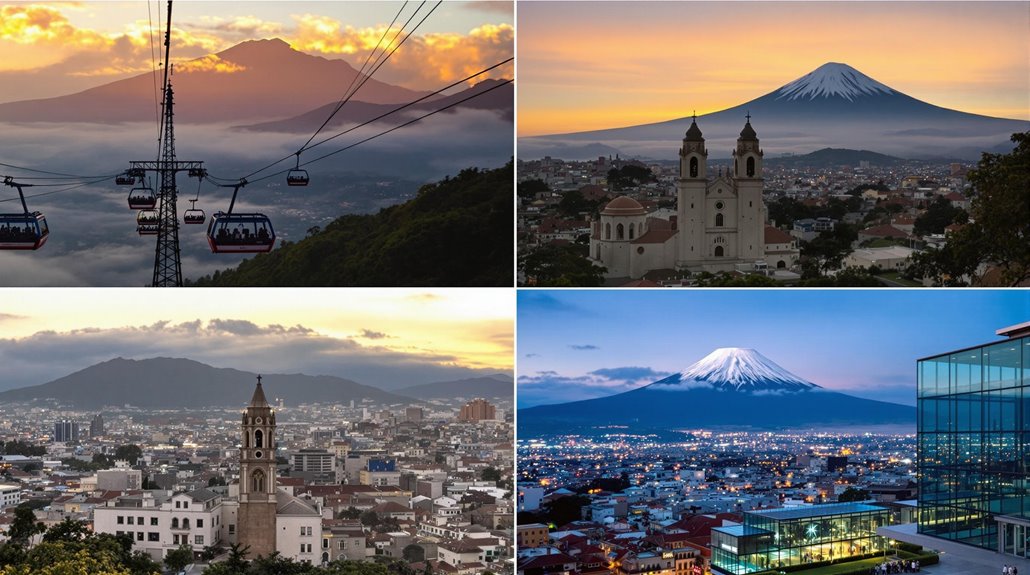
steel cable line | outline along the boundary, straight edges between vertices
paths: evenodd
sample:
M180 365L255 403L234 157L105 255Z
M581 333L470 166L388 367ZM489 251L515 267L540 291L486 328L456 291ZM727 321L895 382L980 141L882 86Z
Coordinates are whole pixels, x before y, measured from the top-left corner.
M1 166L13 169L26 171L68 178L83 179L81 180L100 178L107 178L114 177L117 173L105 176L101 176L97 175L91 176L75 175L57 172L36 169L19 166L7 163L0 162L0 166Z
M486 94L513 82L510 78L488 89L466 97L441 108L432 111L394 127L346 146L340 149L328 153L303 163L299 166L306 166L347 150L415 123L421 120L461 104L467 101ZM253 180L248 181L248 183L254 183L277 176L290 171L290 168Z
M512 57L491 66L452 83L424 96L383 113L375 117L315 143L306 149L312 149L327 142L391 115L428 99L456 86L460 85L472 79L513 61ZM243 179L247 179L284 161L292 158L297 154L290 154L272 163L241 178L223 178L209 175L212 179L212 183L218 183L213 180L220 180L226 182L233 182ZM279 174L285 173L290 170L284 170L276 173Z
M374 48L368 55L360 70L352 79L350 83L344 92L344 96L339 102L330 115L301 148L303 150L320 131L330 122L332 118L353 95L350 91L359 76L364 75L366 68L374 55L408 3L409 1L405 0L401 7L391 22L384 30L382 35ZM389 43L383 53L389 48Z
M24 199L29 199L48 196L73 190L85 186L99 183L110 178L108 177L97 179L90 181L86 181L72 185L60 190L54 190L32 195L26 195ZM0 199L0 202L16 201L20 199L19 197ZM40 187L34 185L30 187Z
M374 67L363 79L350 95L345 97L344 101L340 103L331 115L315 133L309 138L308 143L311 141L342 107L375 73L389 58L418 28L443 2L440 0L405 36L378 64L374 65ZM298 150L298 151L269 164L242 177L241 179L247 179L276 165L293 157L297 156L299 165L299 154L305 150L307 143ZM423 1L416 10L408 19L388 45L392 45L394 41L414 18L425 4L427 2Z
M147 0L148 14L148 26L150 46L152 61L152 80L154 93L155 113L155 119L160 131L161 119L161 115L157 84L157 66L153 32L152 15L150 0Z

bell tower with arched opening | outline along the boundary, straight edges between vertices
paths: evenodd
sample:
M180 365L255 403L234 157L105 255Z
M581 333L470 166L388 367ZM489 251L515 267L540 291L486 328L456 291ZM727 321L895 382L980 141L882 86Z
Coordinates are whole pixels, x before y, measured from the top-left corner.
M705 226L705 203L707 183L707 163L708 153L702 133L696 123L696 114L684 137L680 151L680 168L677 183L677 217L679 232L677 266L684 267L696 264L705 257L699 247L703 245Z
M764 179L762 171L762 161L764 153L761 149L757 135L750 123L750 112L746 117L746 123L740 134L733 152L733 180L738 196L739 208L737 212L738 245L740 257L746 261L756 261L764 258L764 229L766 217L765 208L762 198Z
M275 414L266 399L259 376L251 401L242 414L242 432L240 456L239 502L238 521L239 542L243 547L250 546L249 557L269 556L276 551L276 501Z

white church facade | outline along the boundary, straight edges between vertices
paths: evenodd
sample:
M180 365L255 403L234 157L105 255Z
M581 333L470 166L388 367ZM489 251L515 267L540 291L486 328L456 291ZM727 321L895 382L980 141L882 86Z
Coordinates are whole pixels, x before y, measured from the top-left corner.
M680 152L679 176L676 181L677 199L677 214L667 219L651 217L638 201L622 195L608 203L593 224L590 242L590 259L607 269L606 278L627 277L637 279L654 270L669 269L694 272L751 271L764 268L787 269L797 263L799 252L795 240L787 233L767 225L767 211L762 199L764 184L762 168L763 152L748 117L733 153L733 165L725 174L721 172L710 179L707 170L708 153L701 131L694 120L685 135Z

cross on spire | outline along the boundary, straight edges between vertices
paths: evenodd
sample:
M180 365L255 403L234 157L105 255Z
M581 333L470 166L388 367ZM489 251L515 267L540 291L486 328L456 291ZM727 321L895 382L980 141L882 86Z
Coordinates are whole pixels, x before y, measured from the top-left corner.
M749 110L748 109L746 116L747 122L749 123L751 115L750 114Z
M696 110L694 110L692 115L692 119L696 124Z
M257 375L257 381L259 385L260 385L262 378L261 374Z

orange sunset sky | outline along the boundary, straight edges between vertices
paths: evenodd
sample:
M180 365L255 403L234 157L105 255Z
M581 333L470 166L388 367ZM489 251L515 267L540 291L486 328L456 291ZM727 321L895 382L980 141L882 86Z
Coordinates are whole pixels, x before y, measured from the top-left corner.
M167 2L143 1L44 2L0 2L0 102L62 95L152 70L151 30L160 53ZM179 63L223 50L248 39L281 38L297 50L328 58L343 58L359 69L403 4L403 11L387 38L391 38L421 3L417 2L261 1L180 1L174 3L172 60ZM437 88L513 56L514 41L513 6L511 2L443 2L376 74L376 79L415 89ZM436 3L428 1L408 26L409 31ZM495 71L495 76L512 76L510 67Z
M775 2L533 2L518 3L518 135L523 136L562 133L640 124L723 110L766 94L830 61L845 63L899 91L929 103L966 112L1030 120L1030 2Z

